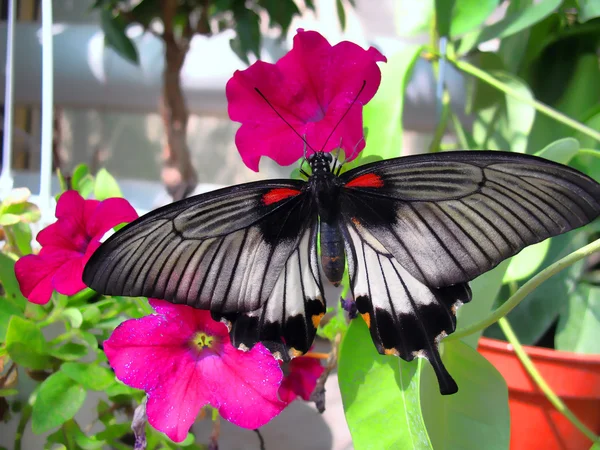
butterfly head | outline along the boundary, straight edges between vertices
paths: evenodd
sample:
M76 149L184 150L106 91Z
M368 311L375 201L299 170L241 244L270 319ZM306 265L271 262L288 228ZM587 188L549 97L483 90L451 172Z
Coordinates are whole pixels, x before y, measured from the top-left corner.
M332 154L320 151L314 153L308 157L308 162L311 167L313 175L317 175L331 172L331 166L333 159Z

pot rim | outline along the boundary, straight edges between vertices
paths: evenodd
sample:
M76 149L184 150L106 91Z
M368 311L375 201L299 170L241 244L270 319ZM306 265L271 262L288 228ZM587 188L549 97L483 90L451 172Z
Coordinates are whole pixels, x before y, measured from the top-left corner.
M600 364L600 355L596 354L584 354L564 351L540 347L534 346L523 345L524 349L529 356L539 359L557 361L561 361L566 363L571 362L595 364ZM487 349L494 350L506 353L514 354L513 346L509 342L481 336L478 346Z

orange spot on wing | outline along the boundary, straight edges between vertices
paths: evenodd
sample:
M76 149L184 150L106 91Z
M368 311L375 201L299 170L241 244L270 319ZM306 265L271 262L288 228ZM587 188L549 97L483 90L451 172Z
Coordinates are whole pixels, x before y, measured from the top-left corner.
M319 327L320 322L324 315L324 313L321 313L317 315L314 315L311 317L313 325L315 328L315 329Z
M359 187L380 188L384 185L383 181L381 177L373 173L368 173L357 177L345 184L345 187Z
M298 195L302 192L299 190L288 188L276 188L271 190L264 194L262 200L265 205L270 205L279 202L288 198L293 197Z
M361 315L366 323L368 328L370 328L370 320L371 322L370 314L368 313L362 313Z

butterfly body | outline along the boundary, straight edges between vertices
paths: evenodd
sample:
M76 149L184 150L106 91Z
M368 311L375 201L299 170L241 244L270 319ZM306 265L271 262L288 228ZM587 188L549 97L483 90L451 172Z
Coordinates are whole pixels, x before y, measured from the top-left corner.
M321 266L326 277L333 285L338 286L341 282L345 267L345 251L343 235L340 229L340 193L343 183L333 171L331 166L332 162L331 154L322 152L316 152L308 158L312 172L307 181L307 188L316 202L319 219L319 236L321 259Z
M435 371L443 394L451 394L459 388L443 366L438 350L439 341L456 329L456 308L472 299L468 282L531 244L587 224L600 214L600 184L574 169L535 157L505 152L461 151L398 158L368 164L337 175L332 169L332 156L318 151L308 159L313 173L306 180L269 180L234 186L189 198L151 212L116 232L96 251L85 267L83 281L93 289L104 294L154 297L207 310L229 326L232 343L241 348L250 348L259 341L284 360L309 351L326 308L321 272L334 285L339 283L347 265L351 296L369 328L374 345L381 354L396 355L408 361L420 356L429 359Z

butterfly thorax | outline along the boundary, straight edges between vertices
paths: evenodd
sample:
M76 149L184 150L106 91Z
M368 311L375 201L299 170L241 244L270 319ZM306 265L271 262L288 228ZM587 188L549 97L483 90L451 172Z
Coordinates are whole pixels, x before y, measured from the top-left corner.
M308 181L309 188L316 202L320 225L319 229L321 260L321 265L326 276L330 282L336 286L340 284L344 272L345 262L344 241L339 226L339 196L341 185L339 178L331 171L332 158L329 153L317 152L308 159L313 173Z

